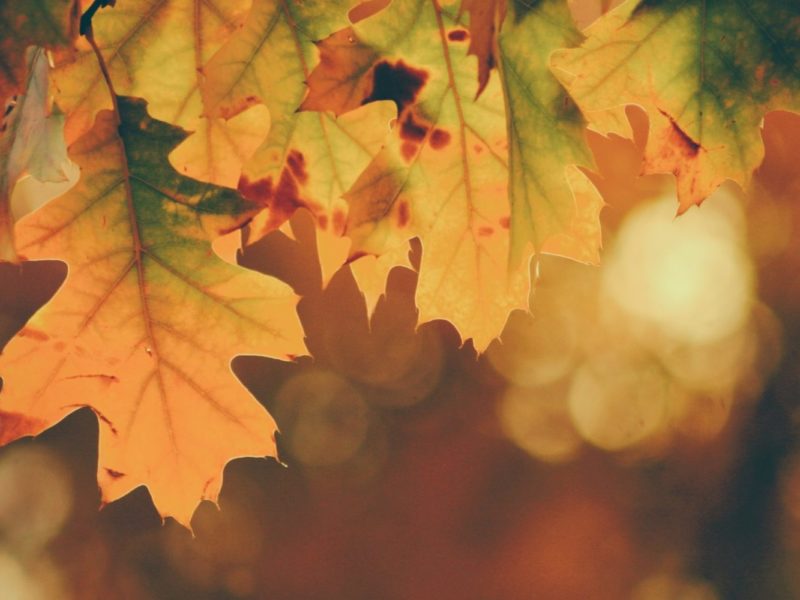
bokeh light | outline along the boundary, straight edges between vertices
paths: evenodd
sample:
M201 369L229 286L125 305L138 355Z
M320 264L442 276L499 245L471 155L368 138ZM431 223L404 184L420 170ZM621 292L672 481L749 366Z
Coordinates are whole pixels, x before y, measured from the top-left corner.
M6 546L22 554L35 554L47 545L61 530L72 509L73 497L72 483L63 466L56 456L41 447L18 446L0 458L0 538Z
M571 372L573 367L580 333L574 318L569 313L571 307L564 303L560 304L548 303L543 299L541 304L537 297L536 306L536 317L519 312L513 313L499 343L492 343L487 352L487 357L493 368L510 382L518 386L533 387L553 383Z
M370 420L369 409L361 394L344 378L331 371L309 370L288 380L279 391L275 400L274 415L287 440L288 448L293 457L305 465L314 466L327 466L343 463L355 455L366 438Z
M511 385L506 391L499 408L501 424L504 432L512 441L535 457L546 462L557 463L567 461L575 457L581 446L581 439L573 427L563 394L552 393L547 390L537 391Z
M691 344L709 343L734 333L745 323L753 302L754 278L753 269L745 243L745 218L739 199L733 194L721 189L701 207L690 210L679 218L675 218L675 199L668 197L641 205L627 217L612 248L606 254L603 291L606 297L622 309L624 316L639 320L644 327L650 326L645 336L650 337L654 329L665 337Z
M632 446L658 431L666 422L670 403L675 392L674 386L659 365L642 356L632 356L625 353L608 353L585 362L575 374L569 393L569 408L575 427L588 442L607 450L618 450Z
M702 581L676 577L664 574L658 574L643 581L636 587L630 600L720 600L713 586Z

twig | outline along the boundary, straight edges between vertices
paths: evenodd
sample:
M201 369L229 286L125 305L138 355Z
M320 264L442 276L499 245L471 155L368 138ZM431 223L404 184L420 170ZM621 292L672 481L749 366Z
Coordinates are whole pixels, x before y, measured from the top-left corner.
M84 13L80 19L80 34L86 37L92 48L98 61L103 76L111 96L115 116L119 122L120 116L117 97L105 60L94 38L92 24L92 18L99 8L110 6L115 6L117 0L95 0L92 4Z

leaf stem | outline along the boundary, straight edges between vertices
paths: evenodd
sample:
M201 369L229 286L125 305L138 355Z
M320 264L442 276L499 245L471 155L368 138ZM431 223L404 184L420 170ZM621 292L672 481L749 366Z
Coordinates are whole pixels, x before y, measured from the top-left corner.
M92 18L99 8L109 6L114 6L117 0L95 0L92 4L83 14L80 19L80 34L86 38L93 50L98 61L99 66L112 100L114 115L119 124L121 121L117 95L113 85L107 65L97 44L93 36Z

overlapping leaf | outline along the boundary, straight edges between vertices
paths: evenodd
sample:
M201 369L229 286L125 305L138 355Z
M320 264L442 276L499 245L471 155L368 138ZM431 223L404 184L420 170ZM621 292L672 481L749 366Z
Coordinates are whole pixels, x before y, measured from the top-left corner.
M298 207L305 207L315 215L319 229L320 241L332 263L326 271L339 266L346 257L347 244L338 239L344 229L346 205L340 198L379 148L388 130L388 123L393 115L389 106L371 106L339 119L324 113L297 112L307 91L306 81L319 56L314 42L348 23L347 12L356 0L290 2L286 0L256 0L246 24L211 60L204 70L203 98L207 115L218 117L232 117L249 106L263 102L270 110L271 126L268 138L244 167L239 187L244 195L267 206L267 210L251 226L250 240L254 241L284 223Z
M25 0L23 1L5 1L0 4L0 101L4 101L10 96L23 91L26 80L26 62L25 55L27 47L31 45L52 48L68 44L76 33L76 0Z
M765 112L778 109L800 110L800 3L763 0L629 0L591 26L589 39L580 48L562 51L553 57L553 66L578 104L588 115L624 104L639 104L646 109L650 118L650 133L646 149L644 173L675 173L681 212L705 199L726 178L745 185L764 156L760 125Z
M26 89L9 108L4 120L0 141L0 261L17 261L13 232L14 224L17 219L41 205L53 195L41 186L33 203L26 206L16 206L12 203L13 193L21 177L28 174L42 184L60 184L68 180L69 161L63 134L64 119L62 114L52 106L49 90L49 64L46 51L42 48L30 46L28 50L28 75Z
M599 214L603 202L598 192L578 166L591 167L593 160L584 137L584 118L558 82L547 74L550 54L558 47L579 42L580 34L575 30L571 16L563 2L550 0L538 3L512 2L499 38L498 68L506 93L509 146L512 258L517 261L529 244L543 252L565 256L586 263L598 263L601 240Z
M398 105L398 122L389 141L346 195L350 203L348 233L355 241L354 253L384 254L404 245L410 237L419 236L424 246L417 297L421 320L448 319L481 350L499 334L511 309L528 307L528 261L531 251L555 252L588 262L597 260L600 198L576 166L592 164L582 136L582 121L546 68L549 52L577 38L565 4L551 0L507 20L508 36L500 39L502 87L498 78L488 80L480 96L474 60L467 57L469 34L459 20L458 7L444 7L434 0L394 2L388 9L325 41L321 65L309 78L311 106L341 113L367 102L390 99ZM539 36L540 47L532 54L525 50L532 36Z
M255 107L232 120L201 118L203 111L200 89L203 67L228 38L242 26L250 6L250 0L125 0L114 7L98 11L93 18L94 36L103 54L118 93L147 98L152 116L195 132L169 157L177 169L190 176L222 185L235 186L243 164L263 140L269 128L269 117L264 107ZM69 114L67 138L73 140L91 127L98 110L111 107L106 88L94 54L85 42L83 51L61 61L56 72L60 106Z
M119 96L120 125L114 112L100 111L95 127L71 147L71 155L83 171L78 187L17 223L18 242L28 257L64 259L70 268L65 284L6 347L0 360L0 442L39 432L83 405L93 408L100 421L98 476L104 502L112 501L139 485L146 484L160 513L186 525L201 498L217 499L224 463L237 456L275 454L274 422L232 374L229 361L237 354L263 354L284 357L304 351L302 332L295 310L296 298L288 285L222 261L211 252L210 240L239 225L259 209L231 189L215 187L180 175L168 165L167 154L187 133L148 117L144 101Z

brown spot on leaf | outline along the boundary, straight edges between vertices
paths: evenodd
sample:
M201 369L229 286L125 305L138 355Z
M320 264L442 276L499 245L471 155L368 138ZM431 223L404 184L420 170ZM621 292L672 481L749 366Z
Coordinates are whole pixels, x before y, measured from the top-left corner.
M257 203L263 206L266 205L272 196L273 192L272 178L270 177L252 182L243 174L239 180L237 187L238 191L247 199Z
M35 329L31 327L25 327L17 334L21 337L25 337L33 339L39 341L46 341L51 338L49 335L39 330Z
M241 176L237 186L240 193L247 199L267 208L269 215L265 228L265 232L273 230L289 219L298 208L306 207L316 214L312 206L301 198L298 183L307 180L307 173L305 169L305 162L302 154L292 150L287 158L287 165L282 171L277 187L273 188L271 176L253 182L248 179L246 175Z
M432 132L430 140L430 144L432 148L437 150L441 149L445 147L450 143L451 137L450 133L442 129L437 128Z
M315 218L317 218L317 222L320 229L327 230L328 226L328 216L324 214L320 214Z
M397 106L398 113L402 113L407 106L413 103L428 78L428 72L408 66L404 61L400 60L395 64L385 61L378 63L373 70L373 87L370 94L363 100L362 104L382 100L393 100Z
M80 374L66 377L65 379L71 380L72 379L82 379L86 378L97 379L107 383L118 383L119 379L114 375L102 374Z
M307 182L308 178L308 174L306 170L305 159L304 155L300 152L296 150L291 150L287 158L287 164L298 183L303 184Z
M450 41L459 42L465 41L469 36L468 32L463 29L456 29L450 31L447 36Z
M118 432L111 421L111 420L97 410L92 407L93 412L97 415L98 419L109 427L109 429L114 436L118 435Z
M346 223L346 216L343 210L337 208L334 211L332 217L333 233L339 235L343 234L345 229Z
M428 125L423 122L417 120L412 112L408 111L401 122L400 137L405 140L412 142L419 142L424 139L429 129Z
M407 202L403 201L398 206L397 219L397 223L398 227L402 228L408 225L410 218L410 213L409 206Z
M478 235L482 237L486 237L490 236L494 233L494 229L492 227L488 226L481 226L478 230Z
M677 144L684 152L688 156L692 157L696 156L701 148L700 144L696 142L686 133L682 129L672 117L663 110L659 109L659 112L669 120L672 127L673 128L674 138Z
M269 221L276 227L291 217L294 212L299 208L305 206L305 204L299 195L299 190L297 182L289 170L284 168L273 198L268 205L270 216Z
M401 147L401 152L405 161L409 162L413 159L417 152L418 145L411 142L404 142Z
M508 216L504 216L499 219L499 223L502 228L505 229L509 229L510 227L510 217Z

